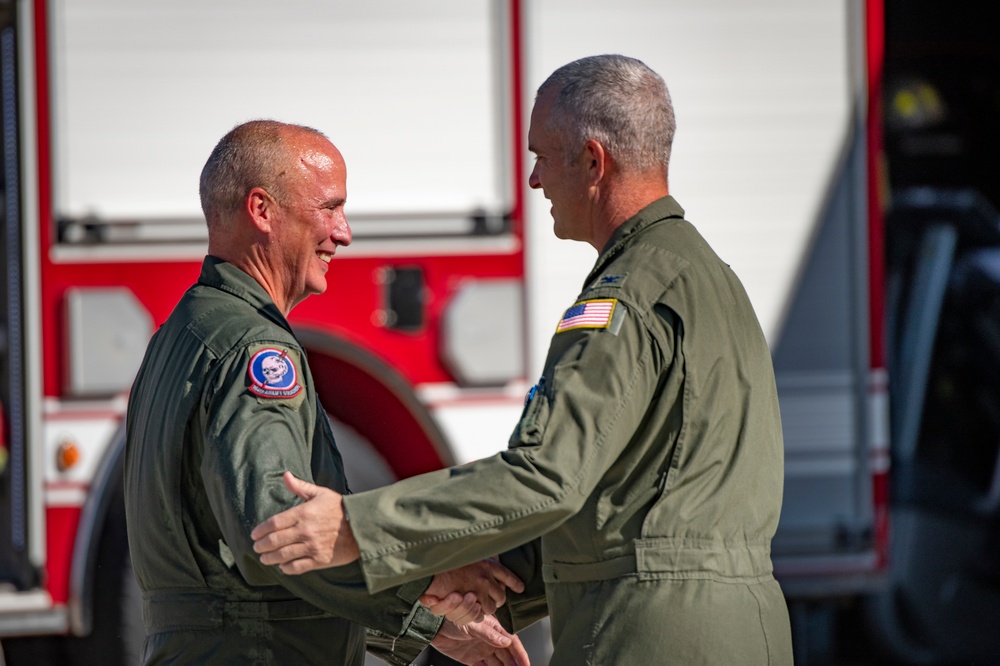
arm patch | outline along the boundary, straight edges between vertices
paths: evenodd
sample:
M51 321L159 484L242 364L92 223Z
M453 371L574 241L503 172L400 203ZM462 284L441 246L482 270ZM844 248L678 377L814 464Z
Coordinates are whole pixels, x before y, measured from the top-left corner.
M603 298L579 301L565 312L557 327L556 333L561 333L566 331L584 328L591 329L607 329L611 323L618 303L618 299L612 298Z
M249 386L250 393L262 398L287 399L298 396L302 391L298 367L287 349L281 349L274 347L265 347L253 353L248 364Z

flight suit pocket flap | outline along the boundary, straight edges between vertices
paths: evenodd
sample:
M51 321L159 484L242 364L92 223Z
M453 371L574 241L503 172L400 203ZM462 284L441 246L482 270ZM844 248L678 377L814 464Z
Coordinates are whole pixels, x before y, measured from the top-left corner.
M519 445L536 445L541 443L549 416L549 400L545 392L545 379L543 376L539 381L529 392L526 402L524 412L511 437L509 444L512 448Z

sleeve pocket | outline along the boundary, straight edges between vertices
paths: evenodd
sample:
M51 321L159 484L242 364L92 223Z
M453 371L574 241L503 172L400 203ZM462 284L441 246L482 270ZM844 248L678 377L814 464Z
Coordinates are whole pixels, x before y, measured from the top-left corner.
M549 399L544 388L544 377L530 394L523 415L514 430L509 442L509 448L526 445L537 445L541 443L549 416Z

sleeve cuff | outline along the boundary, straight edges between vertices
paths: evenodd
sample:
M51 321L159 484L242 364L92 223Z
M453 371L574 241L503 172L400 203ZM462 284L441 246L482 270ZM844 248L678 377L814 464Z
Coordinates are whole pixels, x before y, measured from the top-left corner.
M399 587L397 591L397 596L404 601L411 604L415 603L424 593L428 588L433 580L431 576L406 583Z
M436 636L443 622L444 618L435 615L417 601L430 585L432 578L422 578L405 584L399 587L396 593L398 597L406 603L412 604L411 612L404 621L402 635L428 643Z
M404 624L404 635L409 638L419 641L425 644L429 644L438 633L445 619L433 614L426 608L419 604L415 604L414 608Z
M429 644L439 631L445 619L434 615L425 607L415 602L429 585L431 579L425 578L407 584L397 589L397 597L412 605L411 611L403 621L400 634L393 637L379 631L368 629L367 650L388 663L397 666L405 666L412 663Z

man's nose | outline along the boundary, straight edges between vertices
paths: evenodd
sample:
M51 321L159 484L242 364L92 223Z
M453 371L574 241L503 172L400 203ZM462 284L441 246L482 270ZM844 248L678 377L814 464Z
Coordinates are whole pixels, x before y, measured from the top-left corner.
M338 224L334 228L330 237L336 245L345 246L350 245L353 237L352 231L345 215Z
M537 173L538 169L537 162L532 170L531 174L529 176L529 187L533 189L537 189L541 188L540 180Z

